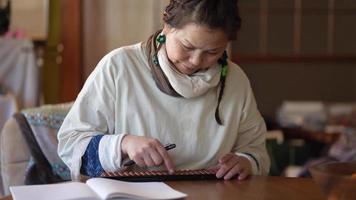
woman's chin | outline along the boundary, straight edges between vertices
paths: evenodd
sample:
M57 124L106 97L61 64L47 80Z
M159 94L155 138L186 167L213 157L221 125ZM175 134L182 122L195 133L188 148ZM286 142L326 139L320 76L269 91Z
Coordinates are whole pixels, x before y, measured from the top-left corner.
M189 75L190 75L196 72L197 70L198 69L193 69L182 66L178 67L177 66L178 72L179 70L182 74Z

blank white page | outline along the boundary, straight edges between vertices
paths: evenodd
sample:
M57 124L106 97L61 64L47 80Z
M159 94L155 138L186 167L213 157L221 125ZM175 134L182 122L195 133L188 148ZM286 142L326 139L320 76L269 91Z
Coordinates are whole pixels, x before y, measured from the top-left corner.
M40 200L72 200L77 199L75 200L86 199L95 200L100 199L96 195L86 184L78 182L66 182L64 183L52 184L36 185L14 186L10 187L11 194L14 200L27 200L31 199Z
M169 186L162 182L126 182L117 180L102 178L92 178L85 183L92 188L102 199L107 199L115 197L125 197L137 199L177 199L186 197L187 195L173 189Z

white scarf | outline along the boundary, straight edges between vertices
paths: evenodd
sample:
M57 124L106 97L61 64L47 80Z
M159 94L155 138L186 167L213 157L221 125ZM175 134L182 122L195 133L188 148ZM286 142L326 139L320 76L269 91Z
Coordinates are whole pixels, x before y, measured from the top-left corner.
M160 49L157 54L158 60L160 64L162 70L166 76L169 82L175 91L179 94L185 98L191 98L199 96L207 92L211 88L215 87L219 84L220 78L220 65L217 63L213 66L205 70L199 71L191 75L187 75L180 72L172 65L168 58L166 51L165 44Z

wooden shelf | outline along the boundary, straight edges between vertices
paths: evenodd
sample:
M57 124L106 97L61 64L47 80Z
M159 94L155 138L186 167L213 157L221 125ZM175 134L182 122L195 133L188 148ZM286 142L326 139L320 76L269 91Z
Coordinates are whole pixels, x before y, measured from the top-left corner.
M236 54L232 56L232 60L235 62L239 63L243 62L254 63L263 63L284 62L291 63L312 62L356 62L356 55L258 55Z
M330 145L337 141L340 136L340 133L328 133L320 131L314 131L308 130L301 128L282 128L284 135L287 139L298 138L315 141L329 145Z

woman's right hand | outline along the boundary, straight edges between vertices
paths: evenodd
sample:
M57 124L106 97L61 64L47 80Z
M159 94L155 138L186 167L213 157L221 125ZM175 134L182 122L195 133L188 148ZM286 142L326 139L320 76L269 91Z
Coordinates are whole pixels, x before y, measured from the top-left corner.
M171 173L173 173L175 168L172 160L162 144L156 139L151 138L142 136L129 135L125 135L121 143L121 150L124 155L128 155L128 157L134 161L138 166L143 167L149 167L158 166L164 163L167 169Z

